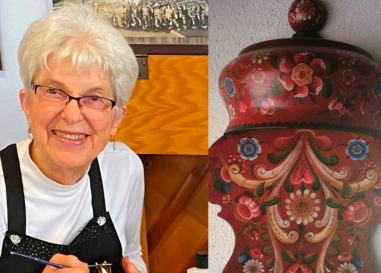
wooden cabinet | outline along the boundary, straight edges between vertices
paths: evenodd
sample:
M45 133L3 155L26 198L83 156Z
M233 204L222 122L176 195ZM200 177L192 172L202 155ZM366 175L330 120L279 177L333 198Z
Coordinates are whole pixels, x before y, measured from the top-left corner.
M144 250L144 254L148 262L150 273L174 272L186 272L187 268L194 266L194 253L199 250L207 250L208 234L207 208L208 202L207 177L207 140L208 116L207 112L208 98L207 92L208 80L208 63L207 56L148 56L149 80L138 81L127 109L127 114L120 127L116 139L124 142L134 150L141 158L145 167L145 183L146 187L145 202L145 220L148 250ZM146 244L143 237L142 245Z

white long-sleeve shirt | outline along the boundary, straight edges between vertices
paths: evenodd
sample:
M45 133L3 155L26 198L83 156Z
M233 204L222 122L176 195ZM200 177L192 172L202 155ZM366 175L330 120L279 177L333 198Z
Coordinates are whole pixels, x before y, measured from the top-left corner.
M67 186L56 183L45 176L32 161L29 154L30 141L26 140L17 144L17 148L20 162L24 190L26 211L26 235L55 244L69 244L79 233L93 216L91 201L90 179L87 173L74 185ZM140 271L147 272L146 267L141 257L140 232L142 209L144 193L144 176L142 164L137 155L128 147L122 143L116 143L118 147L114 150L110 142L98 156L98 159L103 183L106 205L106 209L110 214L122 246L123 256L128 256ZM7 205L6 192L3 171L0 163L0 243L2 243L7 229Z

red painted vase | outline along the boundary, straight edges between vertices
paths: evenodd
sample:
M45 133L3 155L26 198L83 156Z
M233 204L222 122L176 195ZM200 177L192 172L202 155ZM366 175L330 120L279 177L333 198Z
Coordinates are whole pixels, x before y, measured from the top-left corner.
M372 244L371 236L374 229L381 221L381 182L380 177L381 155L381 69L364 50L348 44L316 38L308 38L300 36L318 37L316 33L308 34L308 30L319 31L325 21L325 12L320 3L312 0L299 0L294 2L289 11L290 24L298 31L294 38L263 42L247 47L221 71L219 82L219 91L229 113L230 121L226 132L209 150L209 201L222 207L218 215L229 223L234 230L236 241L233 253L223 272L288 272L292 273L355 272L377 272L379 268L372 258Z

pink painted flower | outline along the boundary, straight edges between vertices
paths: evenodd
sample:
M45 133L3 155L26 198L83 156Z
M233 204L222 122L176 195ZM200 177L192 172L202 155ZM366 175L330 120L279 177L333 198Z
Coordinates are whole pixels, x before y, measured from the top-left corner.
M349 69L344 71L343 70L343 75L342 80L345 84L349 85L350 84L355 80L355 76L353 70Z
M267 115L271 115L274 114L275 110L274 103L274 101L268 98L264 100L262 100L262 103L260 105L260 113L264 115L269 114Z
M229 204L231 202L231 198L230 195L224 195L222 199L224 205L225 204Z
M302 183L303 182L307 184L313 184L314 182L314 178L308 163L307 162L303 153L297 165L297 166L291 176L291 183L294 185L298 185Z
M252 249L249 251L249 255L254 259L256 259L261 260L263 257L263 255L260 249Z
M360 105L360 110L363 116L369 109L370 105L370 100L369 98L365 98Z
M347 252L343 252L340 256L339 254L338 260L341 262L347 262L351 260L352 258L353 260L353 256L349 253Z
M263 72L261 68L256 68L258 69L254 69L252 73L252 78L253 78L255 83L262 83L265 77L265 73Z
M252 219L254 220L252 221L258 221L262 218L262 214L260 209L259 208L258 204L249 197L245 195L245 196L240 197L237 204L235 208L235 215L237 219L241 221L246 222Z
M350 222L355 223L359 223L366 219L369 213L369 210L365 204L362 200L355 202L351 205L347 207L342 216L344 220Z
M316 95L322 90L323 84L321 77L326 71L326 66L322 59L313 59L313 56L309 53L303 52L295 55L293 58L289 57L285 57L280 61L279 67L282 73L279 76L279 80L285 89L291 91L294 97L298 97L302 98L307 96L309 93L315 95Z
M314 273L314 271L311 267L310 265L301 263L293 263L286 268L285 273Z
M345 114L346 113L346 109L342 101L338 101L338 98L336 98L329 103L328 108L335 117L339 117Z
M355 240L355 236L354 235L350 235L352 236L349 236L347 240L350 245L354 245L353 244Z
M221 177L223 180L223 181L227 183L231 181L231 177L230 179L228 172L228 168L224 166L223 168L222 166L220 173Z
M381 207L381 197L380 196L376 196L373 200L373 205L376 207Z
M252 237L253 235L252 240L258 240L259 238L259 233L257 231L253 230L252 231Z
M239 99L237 103L238 103L238 109L240 113L242 113L246 112L247 108L246 104L243 102L244 101Z

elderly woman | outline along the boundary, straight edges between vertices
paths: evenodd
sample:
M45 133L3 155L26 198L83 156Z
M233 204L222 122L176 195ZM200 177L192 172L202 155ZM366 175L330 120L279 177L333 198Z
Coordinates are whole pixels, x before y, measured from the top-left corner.
M133 52L120 34L89 7L64 4L31 25L22 40L19 50L19 60L20 72L24 87L19 93L20 103L30 127L29 140L9 146L0 152L1 161L0 176L0 235L3 242L0 260L0 272L45 272L112 272L147 272L141 256L140 229L143 195L143 170L139 158L123 143L109 143L109 139L113 137L126 111L126 105L137 78L138 68ZM19 254L49 261L56 265L44 265L20 256Z

